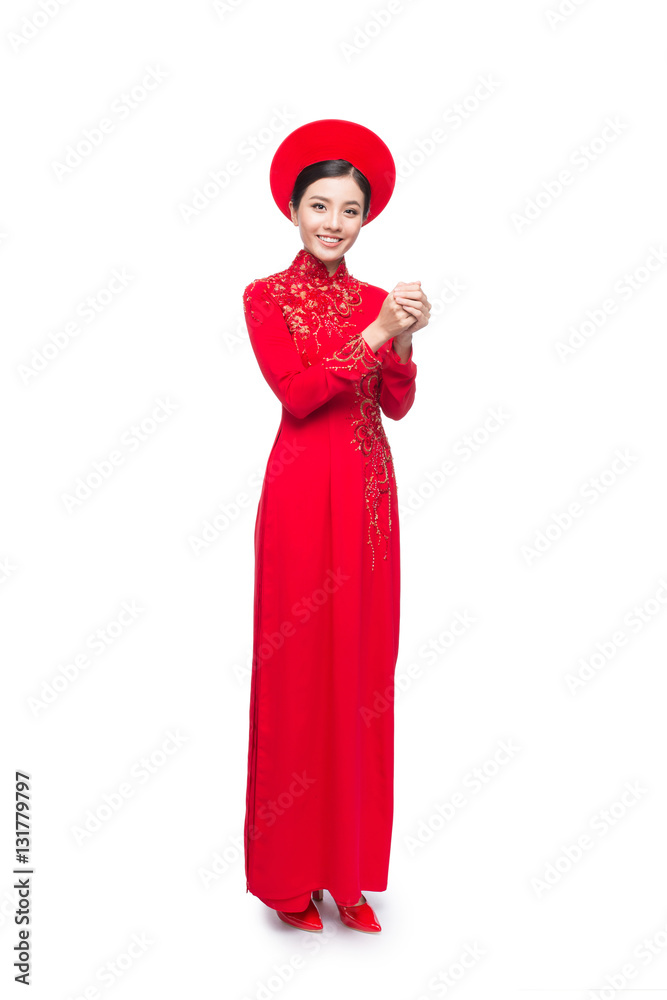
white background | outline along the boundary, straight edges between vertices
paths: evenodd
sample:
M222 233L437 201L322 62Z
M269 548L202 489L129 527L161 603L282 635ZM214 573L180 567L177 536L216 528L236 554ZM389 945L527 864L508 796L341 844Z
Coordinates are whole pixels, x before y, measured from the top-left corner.
M1 641L4 664L0 962L7 995L24 995L13 980L14 769L32 774L32 997L331 997L462 998L667 997L665 649L667 595L664 312L667 253L664 116L666 66L660 2L601 0L545 2L277 3L249 0L226 4L115 0L45 4L7 0L2 8L2 426ZM434 309L430 325L414 337L418 396L404 421L384 421L395 460L402 514L402 619L397 675L407 680L396 702L396 804L388 891L368 894L384 930L373 936L345 929L325 893L322 936L288 927L246 889L242 854L252 630L253 528L261 478L281 409L260 373L243 324L242 290L250 281L288 266L302 243L271 197L267 178L272 154L289 130L325 116L359 121L383 136L401 172L393 198L345 258L352 275L385 288L420 278ZM95 471L116 450L123 460L95 482ZM225 184L210 181L233 160L241 167ZM475 619L458 637L449 631L457 614ZM90 494L69 507L66 499L87 479ZM84 146L104 117L113 129ZM92 322L79 311L88 296L97 304ZM100 654L88 642L97 630L106 638ZM501 740L517 749L493 763Z

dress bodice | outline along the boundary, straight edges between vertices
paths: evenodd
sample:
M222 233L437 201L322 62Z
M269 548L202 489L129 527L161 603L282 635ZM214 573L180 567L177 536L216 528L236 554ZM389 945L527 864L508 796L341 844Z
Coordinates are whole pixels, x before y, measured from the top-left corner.
M392 519L397 513L393 461L381 414L399 420L411 407L415 392L416 366L411 358L403 364L388 341L374 351L362 333L376 319L387 293L381 288L350 276L343 256L332 276L321 259L302 247L288 267L265 278L254 279L244 290L244 307L252 345L265 378L283 405L283 425L296 435L322 434L322 463L327 453L343 472L335 481L345 483L363 479L362 489L367 509L367 541L372 550L374 566L376 543L380 543L383 559L387 558Z
M349 274L344 255L334 274L330 276L325 263L303 247L287 268L264 279L271 294L280 306L293 339L303 361L307 366L315 363L323 353L328 353L350 338L350 328L354 326L350 318L353 312L362 306L362 290L371 287Z

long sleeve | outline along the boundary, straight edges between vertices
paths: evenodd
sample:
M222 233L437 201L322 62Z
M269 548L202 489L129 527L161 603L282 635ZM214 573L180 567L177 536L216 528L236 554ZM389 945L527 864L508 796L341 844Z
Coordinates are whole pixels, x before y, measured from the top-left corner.
M270 292L263 279L257 279L249 284L244 291L244 313L252 347L263 375L272 390L288 411L298 418L303 418L368 372L381 367L381 361L358 332L336 351L307 367L303 363L291 335L281 308Z
M417 366L413 359L412 345L407 362L402 363L394 347L392 339L381 346L378 352L382 365L382 385L380 395L380 404L383 413L391 419L398 420L405 416L412 406L415 399Z

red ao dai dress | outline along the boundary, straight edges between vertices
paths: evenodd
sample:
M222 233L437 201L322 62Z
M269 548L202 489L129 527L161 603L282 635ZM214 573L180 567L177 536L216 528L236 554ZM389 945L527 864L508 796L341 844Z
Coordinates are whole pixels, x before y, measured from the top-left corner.
M417 367L411 356L402 364L390 340L374 352L360 333L377 317L388 292L350 276L343 257L332 277L323 262L304 247L285 270L250 283L244 290L244 308L251 344L263 376L282 404L282 417L268 460L255 522L254 624L244 845L246 888L273 909L304 911L314 888L327 888L340 904L356 904L362 892L386 890L393 818L394 711L385 694L393 685L399 638L400 580L399 524L394 466L381 415L397 421L406 415L414 402Z

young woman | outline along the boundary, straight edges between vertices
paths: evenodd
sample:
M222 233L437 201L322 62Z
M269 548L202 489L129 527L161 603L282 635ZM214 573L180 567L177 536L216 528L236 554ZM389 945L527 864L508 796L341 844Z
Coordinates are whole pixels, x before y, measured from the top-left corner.
M244 290L245 315L252 347L263 376L282 404L281 422L268 459L255 524L254 625L245 828L246 888L275 910L283 921L308 931L323 930L315 903L327 887L345 925L367 932L380 932L380 925L362 890L386 890L393 816L393 683L399 640L400 564L398 507L393 459L381 418L402 419L414 404L417 367L412 356L412 336L429 321L430 305L418 282L399 282L391 292L352 277L344 259L363 227L385 208L395 185L395 163L385 143L371 130L346 120L326 119L300 126L281 143L271 163L270 184L277 205L298 229L303 245L287 269L251 282Z

